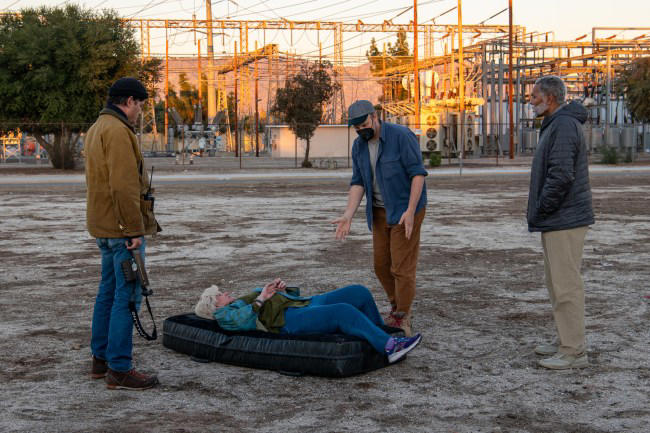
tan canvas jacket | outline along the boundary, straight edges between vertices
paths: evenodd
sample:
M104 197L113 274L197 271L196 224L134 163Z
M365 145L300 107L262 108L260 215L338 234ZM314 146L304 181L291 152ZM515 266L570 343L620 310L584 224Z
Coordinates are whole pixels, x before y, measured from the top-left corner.
M87 191L87 229L92 236L109 238L132 237L153 234L161 230L154 216L151 202L143 199L149 185L147 174L134 132L128 121L121 113L105 108L97 120L87 132L84 144L86 159L85 167Z

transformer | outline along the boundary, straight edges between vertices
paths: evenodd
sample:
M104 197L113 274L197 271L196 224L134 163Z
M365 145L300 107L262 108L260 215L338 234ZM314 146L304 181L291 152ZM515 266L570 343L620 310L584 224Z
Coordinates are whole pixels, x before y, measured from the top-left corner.
M441 152L443 149L446 132L443 124L445 116L443 112L426 112L421 115L420 128L422 132L421 136L419 138L421 152L425 155L428 155L432 152Z

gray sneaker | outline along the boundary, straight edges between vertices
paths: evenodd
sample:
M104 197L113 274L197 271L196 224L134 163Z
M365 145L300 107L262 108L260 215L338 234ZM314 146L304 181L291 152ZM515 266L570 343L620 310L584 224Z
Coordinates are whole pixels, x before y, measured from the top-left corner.
M542 367L555 370L559 370L588 367L589 365L587 354L584 351L582 354L574 355L559 353L549 358L538 361L538 365Z
M543 344L539 345L534 348L534 352L539 355L547 356L551 356L556 354L558 350L558 348L557 344Z

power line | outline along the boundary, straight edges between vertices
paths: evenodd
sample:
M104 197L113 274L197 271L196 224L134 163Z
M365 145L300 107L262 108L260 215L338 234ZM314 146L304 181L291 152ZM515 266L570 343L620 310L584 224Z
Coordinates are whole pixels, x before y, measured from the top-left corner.
M254 7L257 5L262 4L270 11L275 14L278 18L282 18L275 10L270 8L266 3L267 3L267 0L262 0L262 1L258 3L254 6L252 6L250 7Z
M395 16L394 16L387 21L389 21L401 15L412 8L412 6L409 6L405 8L400 8L400 13ZM359 37L364 33L359 33L347 39L347 41L348 42L355 38ZM422 3L423 4L428 4L443 1L445 0L430 0L430 1ZM328 49L334 47L334 45L330 45L324 49ZM385 37L378 40L383 40L388 38L391 36L389 35ZM308 51L306 54L314 53L316 51ZM355 47L351 49L355 49L360 47ZM342 42L346 42L346 41L342 41ZM347 51L347 49L343 51Z
M350 20L354 21L358 20L372 17L392 12L398 11L402 11L404 13L413 8L411 6L407 6L405 7L400 7L388 9L383 10L360 15L359 14L346 16L340 16L331 15L327 17L329 18L335 17L333 18L340 21ZM447 1L450 0L431 0L420 3L420 6ZM402 14L399 14L389 19L391 20L396 18Z
M267 19L271 19L270 17L258 11L254 11L250 9L247 7L241 5L233 0L227 0L228 3L232 3L238 7L239 8L241 8L253 14L261 15L263 17Z
M376 3L376 0L372 0L368 2L361 5L355 6L357 8L361 8L370 4L375 3ZM327 18L335 17L338 13L339 12L332 14L319 18L322 20L329 19Z
M508 9L507 7L493 15L486 19L480 22L481 25L495 17L501 14L506 11L508 11L509 7Z
M431 21L435 24L435 20L451 12L456 9L457 9L457 6L455 6L451 8L434 17L429 20L424 21L423 23L425 23L429 21Z
M17 0L5 7L5 10L10 10L8 9L20 2L22 0Z
M330 8L341 4L348 3L351 1L349 0L344 0L325 6L323 6L309 10L296 13L285 16L288 17L300 15L302 15L308 13L315 12L321 10Z
M316 2L321 0L307 0L305 1L289 5L282 6L273 8L272 10L267 6L267 9L273 11L277 15L278 15L275 11L282 9L293 8L302 5ZM261 14L261 12L251 11L249 8L249 13L242 13L240 14L228 15L232 18L247 16L253 14ZM255 5L256 6L262 3L267 3L265 2L261 2Z
M131 18L140 13L144 11L153 7L158 6L166 2L168 0L162 0L157 3L153 4L155 0L151 0L149 3L142 8L131 15L128 17Z

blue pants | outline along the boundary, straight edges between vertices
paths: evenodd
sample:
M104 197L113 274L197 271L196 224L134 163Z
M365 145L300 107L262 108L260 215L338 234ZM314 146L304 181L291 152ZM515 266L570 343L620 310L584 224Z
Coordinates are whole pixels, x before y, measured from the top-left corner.
M115 371L126 372L131 369L133 324L128 305L133 294L136 307L138 311L142 298L139 282L126 283L121 266L122 261L132 258L131 252L125 247L126 238L97 238L96 242L101 252L101 280L94 308L92 324L91 351L94 356L107 361L109 368ZM145 249L144 241L139 249L144 261Z
M288 308L285 312L285 326L281 329L281 333L301 334L312 333L334 333L339 332L356 336L367 340L378 352L383 353L387 342L390 336L378 326L384 325L371 293L366 287L359 285L351 285L320 295L314 296L308 306L300 308Z

